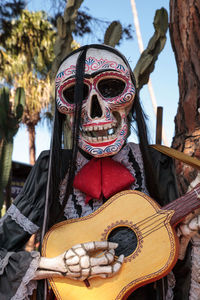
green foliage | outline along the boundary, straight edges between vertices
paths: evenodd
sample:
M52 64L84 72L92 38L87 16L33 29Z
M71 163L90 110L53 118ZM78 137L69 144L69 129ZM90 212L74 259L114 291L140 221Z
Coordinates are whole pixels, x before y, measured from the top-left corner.
M1 33L0 38L0 42L1 44L3 40L7 39L11 32L12 23L11 22L13 18L18 18L21 12L25 7L26 4L24 0L1 0L0 11L0 29Z
M161 10L157 10L154 18L154 22L153 22L155 30L159 33L160 36L165 36L166 34L166 32L168 28L168 15L167 11L163 8L159 9Z
M77 18L78 10L81 5L83 1L84 0L68 0L67 3L63 16L59 16L57 20L57 33L58 33L56 41L54 48L55 55L56 57L54 60L52 67L51 74L51 78L54 79L59 66L64 57L66 57L72 50L73 37L72 34L75 29L75 23Z
M21 87L17 88L15 98L15 103L13 104L11 103L9 90L7 87L3 87L0 91L0 143L2 139L6 142L11 142L19 127L19 124L22 118L24 106L25 104L25 96L24 91Z
M24 91L21 87L16 90L16 93L14 103L11 102L10 97L9 89L7 87L3 87L0 91L0 212L4 201L3 196L3 192L8 182L10 174L12 158L13 146L13 138L17 132L19 127L19 124L22 118L25 101L25 96Z
M16 118L19 120L21 120L23 115L24 108L26 104L25 97L25 93L23 88L19 87L18 89L17 87L16 93L14 99L14 105L16 113Z
M7 81L13 82L14 76L25 71L29 71L39 72L41 76L46 77L46 75L49 71L54 57L53 45L55 40L55 32L52 26L48 21L45 13L41 11L37 12L30 12L24 9L21 13L20 18L12 20L12 24L11 33L6 39L0 41L0 46L2 46L1 53L1 59L3 64L4 70L3 76L7 75ZM12 80L8 79L8 73L12 74ZM2 49L5 49L5 55Z
M104 37L104 44L114 47L118 44L122 36L122 26L120 22L118 21L113 21L109 26L106 31Z
M55 40L55 30L47 18L47 16L43 11L33 12L23 10L18 18L12 19L9 36L5 36L5 32L2 33L0 37L0 80L4 83L11 85L16 90L15 103L20 99L22 105L17 105L16 112L16 117L20 118L24 124L28 127L28 131L32 133L32 138L29 138L29 149L34 149L34 135L35 133L34 128L40 120L44 111L45 110L49 109L50 95L50 89L49 72L51 68L52 62L55 57L53 47ZM17 88L19 86L23 87L23 89L18 91ZM26 101L24 100L26 94ZM33 140L33 144L30 144Z
M138 61L134 70L134 74L136 79L137 87L139 90L148 82L150 74L154 69L156 60L157 60L158 56L163 49L165 45L166 39L166 34L168 27L168 15L167 11L163 8L160 9L155 12L154 22L154 26L155 30L154 34L150 40L147 47L142 53Z
M0 213L4 202L4 190L6 187L9 179L12 162L13 143L14 142L6 142L8 143L4 143L2 147L0 144L1 149L2 148L0 152L1 152L0 167Z

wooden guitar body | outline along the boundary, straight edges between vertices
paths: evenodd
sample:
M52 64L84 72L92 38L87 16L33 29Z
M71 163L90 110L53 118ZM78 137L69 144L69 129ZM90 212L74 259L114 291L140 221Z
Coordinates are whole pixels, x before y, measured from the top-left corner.
M122 244L122 249L125 242L129 249L126 255L125 260L119 273L111 278L103 279L97 277L89 280L91 286L87 288L84 282L67 279L51 279L50 283L58 300L64 300L101 300L113 300L126 299L130 293L139 287L149 282L154 281L162 277L170 271L174 265L177 259L177 239L170 224L170 220L174 213L174 210L162 210L151 198L140 192L136 191L125 191L115 195L110 199L99 209L93 213L83 218L69 220L59 223L52 227L45 237L43 242L42 255L48 257L53 257L58 255L77 244L91 241L108 240L115 239L115 231L117 236L120 231L118 243ZM124 234L123 229L127 230ZM121 240L123 236L124 241Z

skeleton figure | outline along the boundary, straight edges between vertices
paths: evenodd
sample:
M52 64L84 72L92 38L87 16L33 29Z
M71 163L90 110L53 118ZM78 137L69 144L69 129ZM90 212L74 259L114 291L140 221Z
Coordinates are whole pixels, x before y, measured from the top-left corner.
M116 154L122 147L127 138L128 128L127 116L132 106L135 94L135 87L130 77L130 73L127 67L121 58L116 55L105 50L88 49L85 65L84 85L81 122L80 126L79 147L88 153L95 157L101 157ZM75 80L76 63L79 53L76 53L63 62L56 77L56 85L57 89L56 98L58 109L60 112L70 116L70 122L72 127L75 108L74 98Z
M126 140L128 133L128 122L127 117L133 104L135 93L135 88L130 76L130 72L122 59L116 55L105 50L95 49L89 49L86 56L84 78L82 106L80 128L78 145L84 151L97 158L113 155L119 152ZM114 262L114 253L113 249L117 247L111 243L95 242L76 246L69 250L65 253L53 259L58 267L58 271L68 277L76 279L82 280L96 276L106 277L111 276L118 272L123 261L123 255L119 256L118 260ZM56 78L56 103L60 112L70 116L71 127L73 127L75 108L74 94L75 86L76 63L79 53L76 53L64 61L59 68ZM43 270L38 270L35 279L54 275L57 276L57 271L55 274L46 272L42 269L51 269L52 261L45 258L41 258L39 268ZM88 255L98 245L98 249L107 250L102 258L93 258ZM76 255L73 257L74 250ZM80 253L75 252L80 251Z
M171 160L158 156L163 166L168 163L170 168L163 169L155 163L157 159L152 155L162 155L155 153L151 154L148 145L147 132L143 114L135 86L134 76L128 63L124 56L114 49L103 45L89 45L81 48L69 55L61 64L56 77L56 108L51 152L41 154L24 187L22 192L16 199L6 214L0 222L0 299L27 299L36 285L35 280L56 277L67 277L77 280L83 280L98 276L104 278L112 276L121 271L121 266L123 262L123 254L115 259L115 250L118 244L105 241L94 241L76 245L57 256L52 258L41 257L38 252L28 253L24 251L20 251L31 234L35 233L41 228L45 231L58 221L63 220L63 215L67 218L75 218L85 216L100 207L108 198L102 195L99 199L93 198L86 204L85 199L85 193L73 186L74 178L80 170L93 159L103 159L108 156L114 161L120 163L125 166L134 178L129 188L136 189L148 194L159 202L161 206L178 197L176 188L172 183L174 178L171 169ZM66 116L71 124L73 135L72 139L73 145L72 150L61 150L63 122ZM162 299L162 295L155 290L155 285L149 285L134 292L129 299ZM140 144L126 143L129 134L131 117L135 121ZM94 251L98 250L102 252L101 258L93 256ZM159 191L157 179L162 181L162 191ZM14 280L12 270L20 270ZM156 177L155 170L162 172ZM42 299L38 292L37 300ZM182 226L181 233L185 234Z

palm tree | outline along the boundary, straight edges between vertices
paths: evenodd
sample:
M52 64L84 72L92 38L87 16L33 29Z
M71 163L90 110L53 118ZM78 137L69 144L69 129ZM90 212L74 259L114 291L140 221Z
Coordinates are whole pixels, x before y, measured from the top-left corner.
M24 87L26 99L22 121L27 127L29 134L30 163L34 165L35 159L35 127L41 119L42 115L48 108L50 101L50 88L49 73L54 56L53 47L55 36L55 32L52 26L48 21L45 12L30 12L26 10L23 10L19 19L13 20L12 24L11 33L0 45L3 47L0 51L1 55L1 63L4 67L4 72L1 76L1 79L3 79L15 89L19 86Z

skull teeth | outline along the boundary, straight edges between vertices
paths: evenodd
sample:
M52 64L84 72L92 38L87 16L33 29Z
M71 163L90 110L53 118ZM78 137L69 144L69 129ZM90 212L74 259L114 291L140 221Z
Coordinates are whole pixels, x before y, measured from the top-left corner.
M84 132L93 131L97 131L106 130L111 128L115 128L117 126L117 122L113 123L103 125L99 125L84 127Z
M117 128L115 123L113 127L113 124L108 124L105 126L106 125L96 126L92 126L85 129L81 128L80 129L84 138L91 142L98 142L110 140L116 138L116 134Z
M107 130L108 135L112 135L114 132L114 128L111 128Z

